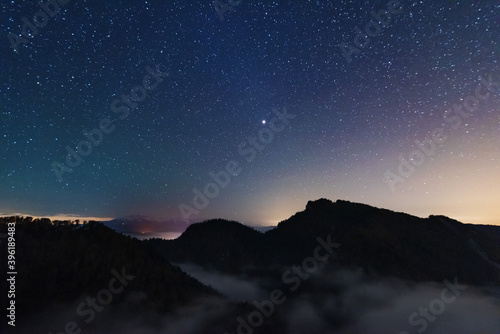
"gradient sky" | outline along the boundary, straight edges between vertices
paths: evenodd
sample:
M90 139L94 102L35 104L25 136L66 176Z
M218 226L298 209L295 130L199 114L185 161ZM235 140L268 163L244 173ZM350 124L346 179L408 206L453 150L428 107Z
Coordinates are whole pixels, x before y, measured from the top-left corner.
M225 170L229 161L236 161L240 172L202 208L188 218L194 221L219 217L260 225L274 224L305 208L306 201L321 198L350 200L425 217L431 214L443 214L464 222L500 224L500 86L480 87L482 80L500 82L500 1L400 1L401 9L369 39L358 38L359 54L353 51L357 26L362 30L374 18L369 12L387 9L389 1L257 1L243 0L220 18L211 1L188 3L181 1L69 1L44 21L40 14L36 34L25 27L26 40L21 34L24 16L31 22L40 8L35 1L2 1L0 55L0 214L20 213L33 216L110 217L143 214L159 218L182 218L178 205L193 206L194 188L201 190L211 181L209 173ZM52 167L66 164L67 146L76 151L80 142L87 140L82 132L98 129L102 121L109 132L78 165L58 177ZM418 165L403 177L398 173L402 158ZM429 142L435 129L441 129L441 142L433 147ZM418 147L414 140L426 143L429 155L414 152ZM466 104L473 111L459 114L453 106ZM290 118L271 122L285 108ZM402 177L391 188L386 175ZM353 52L349 63L341 46ZM126 99L133 89L137 102ZM485 99L474 100L476 88Z

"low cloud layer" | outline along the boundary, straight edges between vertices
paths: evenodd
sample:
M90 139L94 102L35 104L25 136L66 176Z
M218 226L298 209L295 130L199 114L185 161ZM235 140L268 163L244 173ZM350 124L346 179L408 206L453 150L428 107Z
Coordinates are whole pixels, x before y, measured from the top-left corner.
M181 264L177 264L184 272L200 281L202 283L213 288L228 298L228 300L235 302L250 302L265 296L264 292L255 280L220 273L214 270L207 270L198 265L190 263L185 263Z
M270 321L281 324L288 334L317 333L362 334L441 334L445 333L462 334L500 334L500 289L490 290L488 295L476 287L463 285L452 277L448 279L448 283L440 282L415 283L392 279L368 280L361 270L325 272L314 276L293 293L288 293L285 303L276 306L272 315L263 322ZM110 312L99 314L94 327L82 328L84 333L99 333L97 327L103 329L102 333L117 332L127 334L147 333L157 334L161 333L192 334L203 332L211 326L230 328L229 333L238 333L237 317L247 320L248 312L255 311L252 305L247 313L235 314L236 301L262 301L270 296L270 290L258 284L264 280L243 278L206 270L196 265L182 264L181 268L197 279L213 287L227 297L200 300L169 315L159 315L147 311L127 318L118 318L122 309L127 309L127 305L109 305ZM50 322L54 330L61 326L54 327L54 323L63 324L73 316L62 307L59 314L52 312L34 320L41 322ZM252 333L258 333L261 326L251 327ZM130 297L128 303L134 304L134 298ZM219 334L225 334L222 328Z

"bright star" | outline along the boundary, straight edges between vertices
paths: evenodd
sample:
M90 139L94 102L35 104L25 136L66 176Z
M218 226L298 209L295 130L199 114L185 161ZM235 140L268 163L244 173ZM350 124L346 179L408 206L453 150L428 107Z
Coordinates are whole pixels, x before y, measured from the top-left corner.
M264 124L266 124L266 120L262 120L262 124L266 125Z

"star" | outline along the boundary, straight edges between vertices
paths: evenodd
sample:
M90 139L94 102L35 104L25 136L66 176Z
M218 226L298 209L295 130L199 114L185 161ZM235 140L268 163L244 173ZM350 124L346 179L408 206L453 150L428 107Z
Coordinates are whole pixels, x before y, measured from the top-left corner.
M191 205L194 219L234 217L259 224L288 218L309 201L322 197L343 198L400 211L429 216L424 204L416 213L413 202L436 195L431 206L451 208L446 214L465 217L463 205L455 205L461 192L468 195L470 216L481 210L474 203L494 208L500 193L500 180L490 177L499 171L491 159L500 156L500 145L491 147L478 140L460 146L475 133L486 140L500 140L500 122L497 101L487 90L493 90L500 77L496 64L500 51L498 6L484 1L449 1L390 8L390 16L386 11L389 0L377 5L361 0L361 6L348 6L349 1L280 2L254 7L247 1L218 0L209 12L180 10L171 2L141 1L118 5L111 2L102 8L113 20L100 20L90 15L103 1L89 0L58 6L25 8L14 1L4 1L9 10L0 11L0 22L8 23L10 38L5 38L11 57L0 57L0 64L12 72L0 84L0 211L53 215L65 213L117 218L138 212L183 219L180 204ZM470 179L486 189L470 195L466 184L456 185L453 176L441 173L459 159ZM193 207L192 196L216 189L211 186L225 183L231 182L209 201L202 211ZM393 173L402 193L393 194L385 176ZM454 108L461 101L473 109L465 127L465 110ZM78 19L64 20L63 11L87 13ZM484 83L477 93L489 98L475 105L475 88ZM492 208L487 220L497 224L499 213ZM33 201L25 199L36 193L44 193ZM114 205L104 207L111 194ZM440 144L429 140L448 138ZM172 23L165 25L165 12ZM212 167L223 172L212 175ZM51 17L43 21L44 10ZM86 38L75 39L72 32ZM57 33L58 28L71 33Z

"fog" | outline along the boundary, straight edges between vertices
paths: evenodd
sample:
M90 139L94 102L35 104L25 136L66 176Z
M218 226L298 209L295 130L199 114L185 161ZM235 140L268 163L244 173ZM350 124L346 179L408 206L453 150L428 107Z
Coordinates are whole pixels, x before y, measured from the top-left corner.
M123 316L144 297L139 294L130 295L124 303L118 305L110 304L105 311L98 314L94 323L82 326L82 333L172 333L189 334L200 333L214 325L221 329L219 333L224 334L224 325L228 333L259 333L259 329L268 321L281 324L289 334L311 333L368 334L441 334L445 333L462 334L500 334L500 293L497 289L493 294L487 295L480 288L461 284L459 280L452 277L448 279L448 285L444 282L415 283L396 279L381 278L375 281L367 278L361 270L341 270L325 272L310 278L295 291L290 291L282 284L275 287L282 289L285 300L281 305L274 305L272 315L264 318L263 325L249 326L250 331L238 327L238 316L248 322L248 313L256 310L252 303L250 311L235 314L238 301L245 300L251 302L269 300L271 291L259 285L260 279L242 278L204 269L194 264L180 264L181 268L194 277L220 291L224 298L201 299L168 315L161 315L148 311L136 312L131 316ZM74 305L65 305L32 319L33 326L23 329L38 333L40 328L52 330L54 334L63 329L65 323L75 318Z
M246 278L233 276L220 273L214 270L207 270L198 265L190 263L184 263L182 264L177 264L184 272L195 278L205 285L212 287L225 296L231 301L238 302L242 302L246 301L250 302L256 299L262 298L265 296L264 292L260 287L256 281Z

